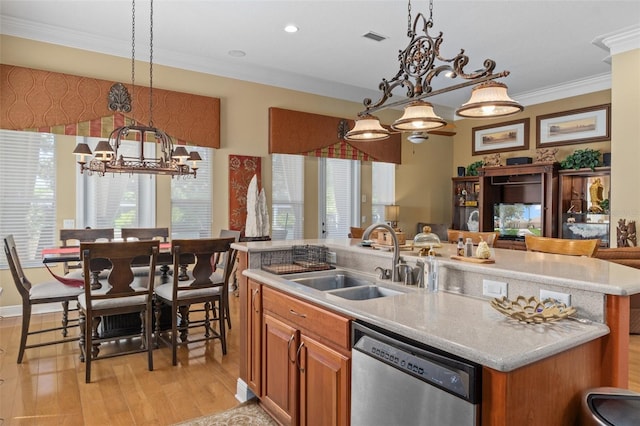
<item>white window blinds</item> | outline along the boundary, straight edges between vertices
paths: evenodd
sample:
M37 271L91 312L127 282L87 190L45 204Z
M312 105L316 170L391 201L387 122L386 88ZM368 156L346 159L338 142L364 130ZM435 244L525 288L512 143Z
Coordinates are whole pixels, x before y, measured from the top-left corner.
M94 228L115 228L115 238L120 238L120 232L121 228L155 227L156 185L156 176L140 174L114 174L108 173L104 176L90 175L86 172L77 176L77 228L89 227ZM139 157L140 143L135 141L123 141L118 150L118 155L134 157ZM145 157L155 158L155 143L144 143ZM78 141L86 142L94 152L99 139L78 137Z
M386 219L384 216L384 206L387 205L395 204L395 164L390 163L372 162L372 223L384 222Z
M212 234L212 179L213 149L193 146L189 146L188 151L197 151L203 160L198 163L197 178L184 178L174 177L171 182L171 239L190 238L210 238Z
M276 240L293 239L300 239L304 238L303 232L304 228L304 157L299 155L272 154L272 239Z
M55 140L53 135L31 132L23 132L0 130L0 237L13 233L22 267L42 266L41 249L48 247L57 246L56 223L56 175ZM7 268L8 264L5 256L0 256L0 268Z
M324 238L346 238L350 231L350 227L359 224L359 218L360 175L360 161L327 158L320 161L326 163L324 168L323 185L325 189Z

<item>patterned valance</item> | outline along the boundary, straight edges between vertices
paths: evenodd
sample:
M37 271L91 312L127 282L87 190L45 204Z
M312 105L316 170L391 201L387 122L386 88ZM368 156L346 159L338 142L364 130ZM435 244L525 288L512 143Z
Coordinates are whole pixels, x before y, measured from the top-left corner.
M343 139L340 134L341 122L346 122L347 128L353 128L353 120L271 107L269 111L269 153L296 154L324 157L384 162L401 164L401 134L392 134L387 140L370 142L365 141L361 142L349 141Z
M0 64L0 127L9 130L29 130L71 135L107 137L111 131L126 121L149 125L149 87L127 85L132 98L132 111L125 115L109 110L107 104L108 93L114 82L53 72ZM153 125L163 130L178 142L213 148L220 148L220 99L154 88L153 113Z

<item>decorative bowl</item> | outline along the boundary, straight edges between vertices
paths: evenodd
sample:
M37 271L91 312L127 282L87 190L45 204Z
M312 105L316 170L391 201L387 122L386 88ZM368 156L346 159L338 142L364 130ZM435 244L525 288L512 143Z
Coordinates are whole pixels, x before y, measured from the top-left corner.
M532 324L536 324L555 321L566 318L576 313L576 308L570 306L568 307L563 303L559 302L554 299L546 299L541 302L535 297L518 296L515 300L511 300L506 297L491 299L491 306L506 316L519 321Z

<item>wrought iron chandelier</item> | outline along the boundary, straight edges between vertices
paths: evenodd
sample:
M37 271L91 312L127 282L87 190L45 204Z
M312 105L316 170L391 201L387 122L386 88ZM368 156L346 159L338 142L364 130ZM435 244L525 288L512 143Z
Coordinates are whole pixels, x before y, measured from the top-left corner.
M391 107L405 106L403 115L391 125L392 131L411 132L409 140L415 144L427 139L427 132L446 126L447 122L436 114L431 103L424 101L426 98L473 85L471 99L456 110L456 115L468 118L492 118L514 114L521 111L525 108L507 95L507 85L492 80L508 76L510 71L494 72L496 62L490 59L483 61L484 68L468 73L463 69L470 61L463 48L454 58L446 59L440 55L440 46L443 42L442 31L436 38L429 35L428 30L433 27L433 0L429 0L429 20L422 13L418 13L412 25L411 8L411 1L408 0L408 25L407 34L410 39L408 46L398 54L400 69L396 75L389 80L383 78L379 86L382 95L375 103L369 98L365 98L363 102L365 109L359 113L354 126L346 135L345 139L360 141L373 141L387 139L392 132L381 125L378 119L371 113ZM432 90L431 81L440 74L453 79L458 77L466 81L442 89ZM393 96L392 92L398 87L406 87L406 98L393 102L386 102ZM423 33L417 33L420 28Z
M152 174L178 176L191 176L195 178L198 167L196 163L202 159L196 150L189 153L183 145L175 148L171 137L163 131L155 127L153 123L153 0L150 0L150 43L149 80L149 126L127 125L114 129L111 133L108 141L101 141L97 144L94 154L86 143L79 143L72 153L77 155L81 173L97 174L103 176L107 173ZM125 86L120 83L116 83L111 88L108 101L109 110L127 112L131 111L131 97ZM122 143L126 138L134 133L138 133L135 139L140 142L139 157L130 157L117 153ZM132 68L131 72L132 88L135 87L135 0L132 0ZM144 142L149 139L154 140L159 144L160 157L155 158L144 157ZM94 156L87 163L87 157ZM190 167L188 161L192 162Z

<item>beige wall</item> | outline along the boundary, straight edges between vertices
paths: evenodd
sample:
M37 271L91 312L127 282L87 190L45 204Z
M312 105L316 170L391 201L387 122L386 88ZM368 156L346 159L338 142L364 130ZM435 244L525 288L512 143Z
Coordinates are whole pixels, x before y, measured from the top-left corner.
M611 198L611 219L613 224L617 224L619 219L635 220L636 224L640 224L640 200L638 186L640 182L638 171L640 161L640 49L616 55L612 57L612 103L616 106L612 111L612 169L611 184L613 188ZM611 234L611 242L616 241L615 233Z

